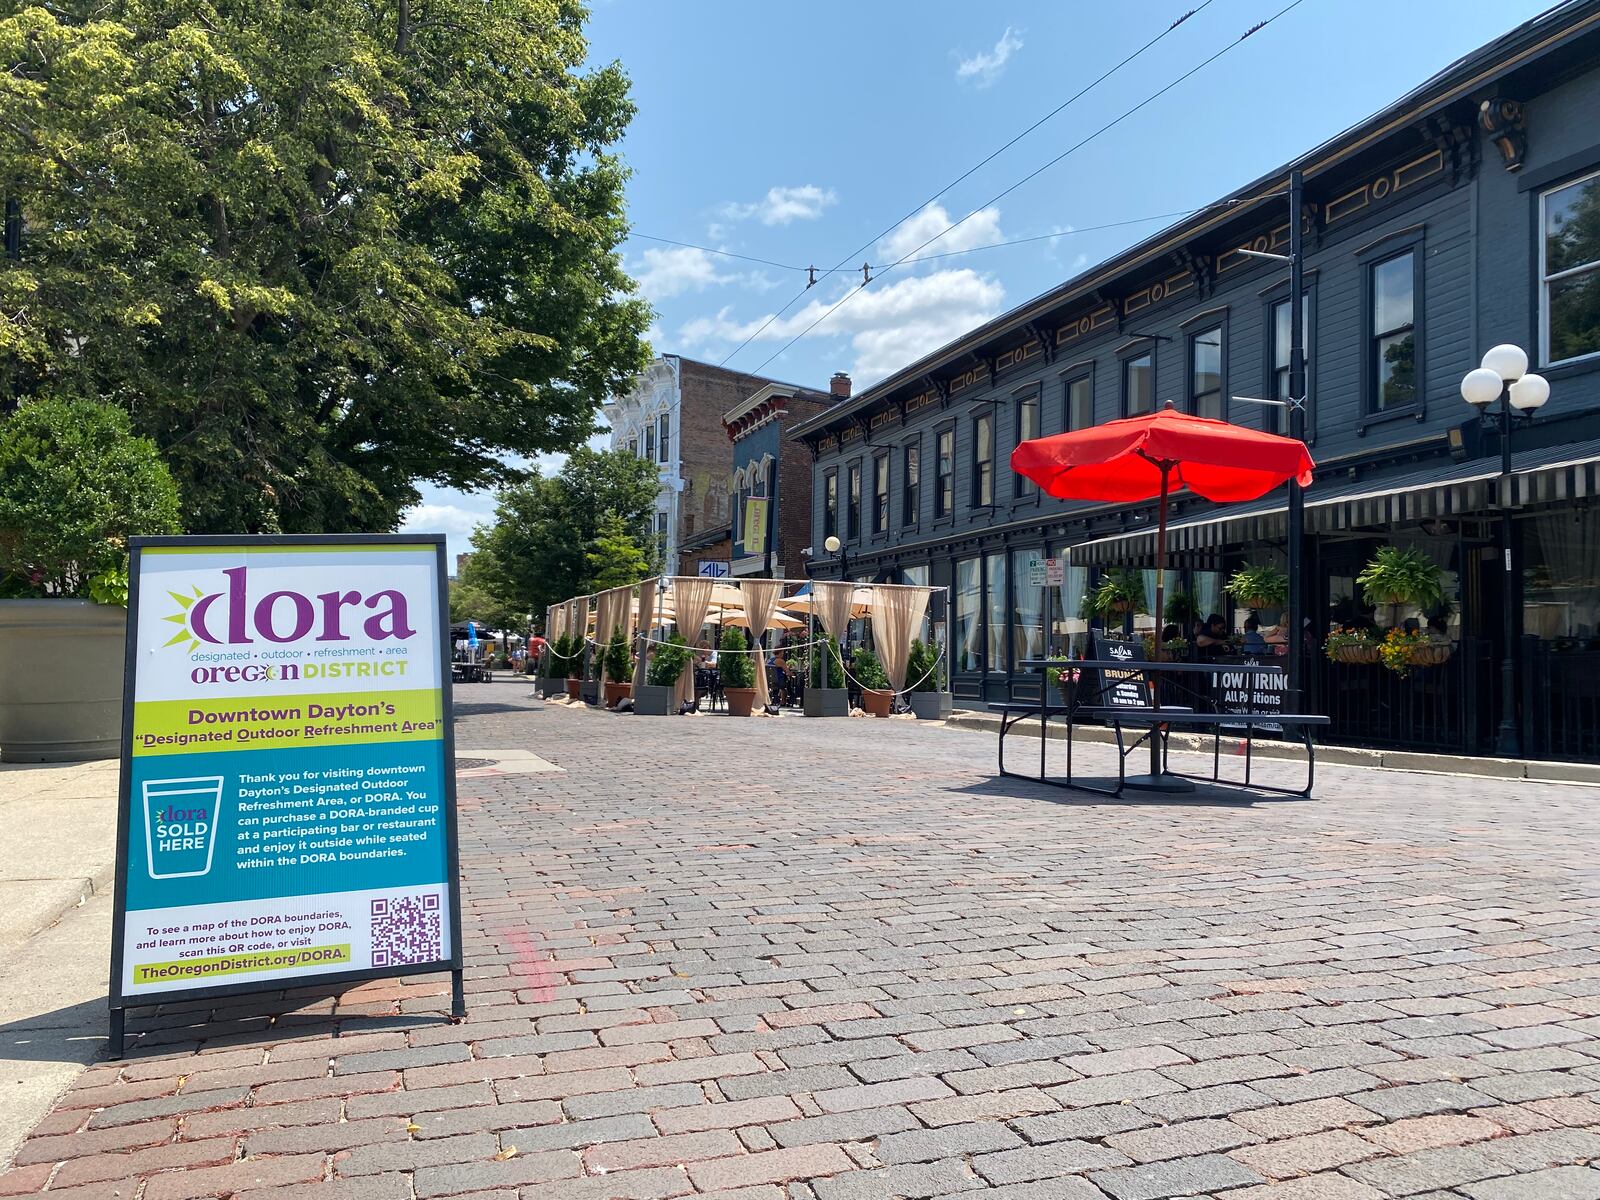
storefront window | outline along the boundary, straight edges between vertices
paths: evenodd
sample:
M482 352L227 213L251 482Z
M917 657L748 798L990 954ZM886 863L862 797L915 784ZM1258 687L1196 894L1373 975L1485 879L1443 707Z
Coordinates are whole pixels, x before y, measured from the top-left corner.
M1044 654L1044 603L1046 588L1030 582L1030 566L1034 560L1044 560L1042 549L1012 551L1011 661L1016 664L1024 660L1041 658Z
M982 598L981 593L980 560L975 557L957 562L954 598L954 642L951 657L956 671L972 672L978 669L978 648L977 637Z
M1063 583L1050 590L1050 609L1048 625L1048 652L1051 657L1082 656L1087 649L1088 622L1081 617L1083 600L1088 584L1088 567L1063 564ZM1055 553L1065 559L1068 555L1067 547L1059 547Z
M1193 596L1201 621L1213 613L1221 614L1223 599L1222 576L1220 572L1196 571L1192 573ZM1184 638L1191 639L1195 636L1195 630L1191 628L1184 631Z
M985 580L987 607L986 652L984 667L988 672L1004 672L1007 667L1005 649L1007 618L1006 595L1006 558L1004 554L990 554L985 557Z
M1531 517L1522 522L1524 630L1527 634L1553 640L1575 639L1586 644L1600 638L1600 516L1594 509L1570 510Z

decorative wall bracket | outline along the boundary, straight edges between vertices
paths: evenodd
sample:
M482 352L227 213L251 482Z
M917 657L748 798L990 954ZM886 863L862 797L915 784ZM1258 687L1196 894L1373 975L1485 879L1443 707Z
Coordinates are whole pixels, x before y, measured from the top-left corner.
M1516 172L1523 166L1526 150L1526 134L1524 112L1520 102L1510 99L1495 97L1482 101L1479 107L1478 122L1500 153L1507 171Z

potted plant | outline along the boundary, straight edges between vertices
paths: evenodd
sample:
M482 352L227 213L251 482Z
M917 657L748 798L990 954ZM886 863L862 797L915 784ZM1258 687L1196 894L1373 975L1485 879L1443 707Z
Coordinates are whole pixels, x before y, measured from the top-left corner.
M1415 665L1413 656L1428 643L1422 631L1397 628L1387 630L1377 648L1379 658L1384 666L1402 678L1408 675L1411 667Z
M612 636L605 649L603 659L605 675L605 703L607 708L614 708L621 699L631 695L632 689L631 676L633 665L633 657L630 651L626 634L620 626L613 630Z
M1386 546L1379 548L1374 557L1357 577L1367 603L1375 605L1389 605L1393 610L1402 605L1413 605L1422 610L1439 605L1443 599L1440 568L1420 550Z
M890 714L894 695L884 667L878 658L870 649L862 648L856 651L852 661L852 672L862 690L862 706L871 716L887 718Z
M676 686L691 657L691 652L683 635L674 633L666 642L657 644L649 659L645 684L638 689L634 699L633 712L640 715L671 715L674 711L674 697Z
M546 698L551 698L565 691L565 667L564 654L569 642L567 635L561 634L547 644L547 661L541 666L544 673L540 676L539 689Z
M1372 664L1379 661L1379 638L1370 631L1347 627L1342 627L1330 633L1324 643L1324 652L1331 662L1346 664Z
M1286 573L1271 565L1247 565L1236 571L1226 584L1227 592L1247 608L1254 610L1282 607L1288 599L1289 583Z
M1164 616L1165 622L1178 625L1180 629L1186 633L1192 631L1195 624L1202 616L1195 597L1187 591L1176 591L1167 599Z
M1108 570L1085 598L1085 607L1092 616L1108 621L1121 618L1131 612L1143 611L1147 604L1142 573L1131 570Z
M953 698L950 692L942 689L939 648L934 644L913 640L907 658L908 703L919 720L944 720L949 718L953 710Z
M813 646L809 656L810 670L804 696L804 714L809 717L846 717L849 712L848 696L837 639L828 635Z
M1063 706L1070 708L1073 703L1075 687L1079 678L1079 670L1074 666L1066 664L1060 667L1046 667L1046 686L1058 688Z
M16 412L0 420L0 705L0 760L19 762L71 761L116 756L120 745L128 579L127 543L130 536L176 533L180 528L178 491L153 442L133 435L127 413L112 405L86 399L25 400Z
M575 635L563 635L562 641L563 647L560 655L562 668L565 678L565 689L569 700L577 701L582 698L582 677L583 671L582 648L582 638Z
M729 625L723 631L719 645L718 665L724 695L727 701L730 716L751 717L756 693L754 688L755 664L742 629Z

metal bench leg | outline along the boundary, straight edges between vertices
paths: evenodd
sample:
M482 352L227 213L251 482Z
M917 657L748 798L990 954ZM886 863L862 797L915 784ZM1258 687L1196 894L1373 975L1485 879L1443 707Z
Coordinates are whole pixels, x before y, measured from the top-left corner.
M1040 733L1039 780L1043 781L1046 776L1046 758L1048 713L1042 703L1039 711Z
M1306 798L1310 798L1314 782L1315 760L1313 741L1309 726L1302 726L1302 735L1307 752L1307 777L1306 786L1301 795Z
M1245 786L1250 786L1253 760L1253 725L1246 725L1246 749Z

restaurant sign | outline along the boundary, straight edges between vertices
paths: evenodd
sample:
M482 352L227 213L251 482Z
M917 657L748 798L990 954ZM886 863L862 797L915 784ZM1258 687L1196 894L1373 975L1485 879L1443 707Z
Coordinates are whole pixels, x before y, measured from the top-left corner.
M447 970L456 973L456 1012L462 1010L460 928L443 538L414 535L150 538L132 544L110 1000L114 1051L120 1051L123 1009L166 1000Z

